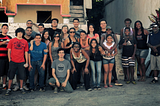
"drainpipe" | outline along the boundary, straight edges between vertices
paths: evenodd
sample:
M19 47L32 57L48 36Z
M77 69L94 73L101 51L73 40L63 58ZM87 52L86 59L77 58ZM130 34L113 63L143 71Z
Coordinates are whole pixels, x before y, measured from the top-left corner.
M86 25L87 23L87 21L85 20L87 16L86 13L86 0L83 0L83 4L84 14L84 21Z

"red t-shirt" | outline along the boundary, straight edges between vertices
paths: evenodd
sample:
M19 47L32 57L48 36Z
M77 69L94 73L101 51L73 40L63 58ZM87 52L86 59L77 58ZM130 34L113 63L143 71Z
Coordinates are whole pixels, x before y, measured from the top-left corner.
M14 38L10 40L7 46L8 49L11 49L11 61L12 61L16 63L18 63L25 62L24 56L25 52L28 52L28 44L26 40L22 39L18 40L20 39Z
M99 36L96 32L92 38L88 35L87 34L87 38L92 39L97 39L95 38L99 37Z

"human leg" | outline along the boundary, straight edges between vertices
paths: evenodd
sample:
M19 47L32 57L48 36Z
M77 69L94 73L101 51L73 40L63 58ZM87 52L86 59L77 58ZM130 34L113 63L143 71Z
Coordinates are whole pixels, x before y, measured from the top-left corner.
M96 86L95 77L95 62L92 60L90 60L90 63L92 75L92 82L94 88Z
M97 87L100 87L101 75L101 73L102 61L98 61L96 62L97 74Z

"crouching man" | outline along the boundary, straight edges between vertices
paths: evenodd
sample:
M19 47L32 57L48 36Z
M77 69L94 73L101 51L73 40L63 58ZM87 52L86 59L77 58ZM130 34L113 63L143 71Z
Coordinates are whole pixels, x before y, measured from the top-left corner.
M53 61L51 68L52 68L52 76L54 77L49 79L49 83L50 85L55 87L54 92L54 93L58 93L58 88L61 87L67 92L69 93L73 92L73 90L69 82L68 81L70 74L70 72L71 66L69 61L64 59L64 54L65 56L64 50L65 49L62 48L58 49L57 54L58 52L59 59Z

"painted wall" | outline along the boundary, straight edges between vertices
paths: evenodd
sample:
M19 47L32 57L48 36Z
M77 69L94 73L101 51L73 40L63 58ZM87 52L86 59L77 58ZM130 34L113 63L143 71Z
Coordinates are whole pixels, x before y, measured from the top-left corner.
M156 9L160 8L160 0L115 0L109 4L105 7L105 16L108 23L113 29L116 32L120 32L120 30L123 26L124 28L124 19L127 18L131 18L132 20L132 25L131 25L133 28L135 20L141 20L145 28L148 28L151 23L149 19L148 20L148 15L149 17L151 13L156 14L155 9ZM109 0L104 0L104 2L111 1Z
M57 18L59 19L59 23L63 23L63 20L61 15L60 14L60 6L37 6L29 5L25 6L19 5L18 8L18 12L16 16L14 18L14 22L17 23L24 23L29 19L33 21L35 23L37 23L37 11L52 11L51 15L52 14L51 20L53 18Z
M3 6L6 6L8 11L10 11L15 12L16 4L18 3L21 4L19 3L30 4L61 4L62 6L62 14L69 14L70 8L69 9L70 4L70 0L3 0Z

